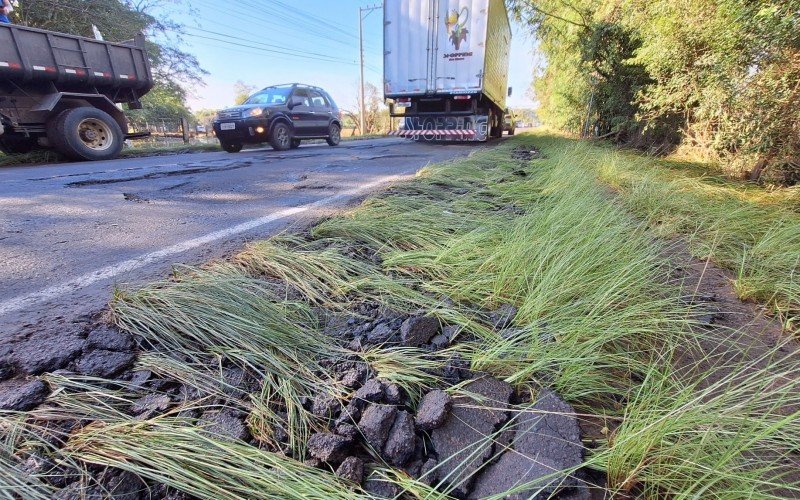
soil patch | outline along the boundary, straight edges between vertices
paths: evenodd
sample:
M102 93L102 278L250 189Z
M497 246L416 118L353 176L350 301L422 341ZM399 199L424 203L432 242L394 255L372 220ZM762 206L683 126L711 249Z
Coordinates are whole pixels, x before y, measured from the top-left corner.
M797 355L800 345L797 340L784 333L780 320L770 315L766 309L758 304L740 301L736 293L733 284L735 278L732 274L709 261L705 261L692 257L687 244L681 240L673 240L663 253L673 265L672 273L675 279L681 282L685 292L684 299L697 308L697 328L704 330L696 347L685 349L676 363L677 368L685 375L693 378L702 373L701 387L707 387L729 378L737 370L741 377L766 369L776 372L798 367Z

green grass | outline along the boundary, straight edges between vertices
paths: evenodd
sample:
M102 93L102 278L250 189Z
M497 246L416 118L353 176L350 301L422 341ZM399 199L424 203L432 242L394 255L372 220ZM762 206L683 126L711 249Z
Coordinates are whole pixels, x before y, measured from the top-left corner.
M750 183L728 179L710 170L689 163L640 157L629 153L579 144L580 151L591 152L592 160L586 166L596 172L602 180L614 188L628 209L647 220L659 235L667 237L681 236L687 240L694 255L703 259L708 259L736 274L735 287L741 299L765 303L782 317L787 328L795 329L800 308L800 188L766 188ZM550 143L568 142L564 139L549 138Z
M282 409L287 412L292 423L292 444L296 446L295 452L302 455L305 442L314 425L312 417L302 406L303 398L313 396L320 387L330 384L331 379L317 362L319 356L335 356L341 352L335 344L316 330L316 320L305 304L282 301L265 281L248 276L239 269L228 266L219 266L211 270L183 269L174 281L157 284L132 294L118 293L111 306L115 322L122 328L132 332L163 352L183 360L198 373L217 358L255 375L264 386L264 392L279 400ZM270 419L275 414L263 416Z
M780 498L795 497L800 494L800 478L797 473L800 438L800 416L797 411L800 400L800 387L794 371L768 373L743 365L732 367L730 378L701 389L698 383L684 383L670 376L669 359L660 368L652 369L627 406L622 423L610 437L608 447L597 452L590 460L591 464L607 472L611 490L622 496L638 491L650 499L668 491L674 498Z
M525 394L552 387L585 417L606 423L603 436L593 436L587 466L608 473L611 494L657 498L778 498L800 494L800 479L791 473L800 445L797 363L793 357L776 366L764 360L779 353L780 345L757 360L741 351L710 364L717 372L688 375L678 361L685 352L699 353L715 339L712 332L694 326L697 310L687 304L664 251L667 237L686 236L693 251L736 272L740 295L769 304L790 324L797 305L797 224L791 195L702 176L700 168L672 164L552 136L523 136L462 160L429 166L413 181L397 185L356 208L314 227L308 237L282 236L252 244L229 262L200 269L178 267L173 278L133 292L117 291L111 305L115 323L158 351L140 357L138 367L198 389L200 396L159 417L136 422L125 412L140 393L136 388L94 379L50 377L55 391L48 407L28 414L29 420L79 418L88 424L73 435L64 451L47 451L78 469L87 465L119 467L201 498L353 498L361 494L329 473L302 465L304 441L323 425L303 408L303 401L323 388L338 397L344 394L322 359L362 359L384 380L399 384L416 401L428 388L442 386L441 369L452 355L467 360L473 369L507 380ZM461 325L460 342L434 355L412 348L380 347L354 354L321 333L326 318L374 302L395 311L431 313L447 324ZM177 415L181 410L233 407L247 412L250 429L261 448L212 436ZM438 492L387 466L372 472L393 482L414 498L446 498L446 489ZM511 327L501 333L492 329L487 312L510 302L520 309ZM224 382L222 373L231 366L243 369L260 384L250 395ZM548 158L523 162L510 158L512 148L535 144ZM275 426L288 429L290 457L276 453ZM37 492L37 482L15 471L10 488ZM19 454L21 440L13 437L9 454ZM18 419L8 428L25 429ZM530 411L523 403L512 411ZM709 374L718 382L702 383Z
M177 419L163 418L145 422L124 422L90 426L71 441L66 452L68 456L90 463L114 467L136 473L142 477L166 484L196 497L206 499L233 499L248 498L271 499L345 499L358 497L345 482L326 472L306 466L290 458L241 443L223 441L210 436L198 428L188 426Z

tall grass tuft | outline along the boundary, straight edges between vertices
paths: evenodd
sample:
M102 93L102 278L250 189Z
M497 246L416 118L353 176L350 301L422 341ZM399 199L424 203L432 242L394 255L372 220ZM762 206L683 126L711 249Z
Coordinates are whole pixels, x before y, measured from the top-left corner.
M158 284L131 294L119 293L111 305L116 323L122 328L135 334L170 356L186 359L197 365L208 364L212 358L219 356L225 361L258 376L265 387L264 391L277 399L284 410L292 413L290 421L297 424L289 430L295 443L305 443L313 424L311 416L303 407L302 401L330 382L330 378L317 361L318 357L345 354L330 339L317 331L314 317L304 304L281 301L264 281L251 277L237 267L209 270L192 270L175 282Z
M684 383L669 374L668 361L659 370L654 366L627 405L622 423L611 436L608 446L591 458L591 463L607 471L611 492L626 495L639 490L645 497L742 499L747 498L786 498L800 496L800 456L800 383L793 372L767 373L750 365L741 365L729 378L703 388L697 383Z
M290 458L242 443L223 441L209 436L200 429L184 425L180 420L164 418L141 422L96 423L89 426L71 440L65 452L68 456L88 463L113 467L131 472L145 478L165 484L198 498L209 499L346 499L360 496L334 475L305 465Z
M800 314L800 216L798 212L798 189L767 190L748 183L732 181L709 175L708 170L665 161L641 158L631 154L580 146L590 156L582 167L594 170L602 180L615 188L626 207L644 218L663 236L682 236L689 241L692 252L698 257L708 258L737 275L736 288L741 298L764 302L780 314L790 328L795 325Z

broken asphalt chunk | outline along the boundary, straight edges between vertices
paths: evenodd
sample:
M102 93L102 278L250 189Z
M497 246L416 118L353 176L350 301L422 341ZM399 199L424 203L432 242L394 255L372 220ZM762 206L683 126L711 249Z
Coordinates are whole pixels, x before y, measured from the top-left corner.
M453 407L444 424L432 432L432 441L439 460L440 476L447 479L454 495L462 497L468 494L475 475L492 456L494 447L493 436L507 419L507 412L513 391L512 387L507 383L491 377L483 377L465 384L462 394L453 398Z
M431 431L441 426L445 421L452 406L452 398L445 392L441 390L434 390L427 393L422 399L418 408L416 419L416 424L419 429L426 431Z

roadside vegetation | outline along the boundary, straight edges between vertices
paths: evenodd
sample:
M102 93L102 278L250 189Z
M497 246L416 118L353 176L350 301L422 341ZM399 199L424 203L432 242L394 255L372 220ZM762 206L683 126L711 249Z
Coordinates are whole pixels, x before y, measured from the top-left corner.
M767 304L791 331L800 301L797 279L799 248L794 192L772 192L706 176L689 167L544 134L521 136L462 160L427 167L412 181L399 184L344 214L325 221L305 233L254 243L232 259L200 268L176 268L173 277L140 290L118 291L111 302L111 321L140 339L139 367L181 382L182 396L167 409L133 418L129 410L143 396L135 383L50 374L50 404L28 412L1 416L0 496L45 497L53 492L52 474L81 474L111 466L200 498L351 498L370 495L330 472L303 464L309 434L326 426L303 402L321 390L343 399L347 392L330 368L341 359L365 361L380 377L401 386L416 406L419 394L444 385L440 368L456 356L473 370L508 381L521 396L552 389L573 406L582 422L586 472L593 487L619 498L782 498L800 495L800 396L796 355L788 338L763 353L703 351L721 333L698 320L706 312L680 278L667 251L673 237L687 238L694 253L733 271L740 296ZM426 311L459 331L450 345L438 351L386 346L358 349L345 339L328 334L332 323L360 316L367 305L404 312ZM234 410L246 414L251 442L223 438L193 424L200 410ZM399 486L408 498L447 498L453 491L446 478L429 486L386 464L367 472ZM684 370L685 353L722 359L710 373ZM508 304L517 308L511 324L498 326L490 314ZM241 368L254 382L248 391L230 382L229 368ZM32 456L47 457L54 465L27 471L16 463ZM514 414L532 413L531 398L519 397L510 409ZM72 422L70 429L52 430L64 422Z
M599 179L614 189L628 210L647 221L650 230L659 237L683 237L696 257L709 260L732 273L737 294L743 300L751 300L768 305L783 319L787 328L796 329L800 305L800 188L761 187L753 183L729 179L716 166L679 157L660 159L638 155L613 148L575 142L573 154L594 171ZM557 139L546 144L562 144L564 139Z
M797 114L800 92L800 32L797 28L800 4L797 0L646 0L613 1L607 0L510 0L510 8L538 40L545 62L533 81L539 107L538 114L545 125L587 137L601 137L656 153L672 152L678 146L710 159L720 161L728 175L771 183L796 184L800 179L800 130Z

